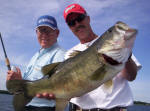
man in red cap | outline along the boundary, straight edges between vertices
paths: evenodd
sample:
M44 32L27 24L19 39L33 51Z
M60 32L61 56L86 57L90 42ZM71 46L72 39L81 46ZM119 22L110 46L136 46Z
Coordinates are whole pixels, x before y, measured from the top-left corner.
M111 93L109 94L103 90L103 85L98 87L98 88L80 97L71 98L70 111L75 111L77 110L75 106L79 107L83 111L126 111L126 107L133 104L133 99L131 91L129 86L128 81L133 81L136 77L137 72L138 70L141 66L137 61L135 57L132 54L132 56L127 62L125 67L117 76L113 78L113 82L114 86ZM70 29L76 36L80 41L80 43L75 46L68 51L65 56L65 59L68 59L71 55L72 52L77 51L83 51L89 47L90 45L94 43L99 36L94 33L91 27L90 22L90 18L84 8L78 4L70 4L64 11L64 18Z

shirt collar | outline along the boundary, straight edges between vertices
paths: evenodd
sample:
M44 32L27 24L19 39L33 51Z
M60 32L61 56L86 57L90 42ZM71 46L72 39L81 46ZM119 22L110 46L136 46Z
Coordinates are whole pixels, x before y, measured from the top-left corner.
M80 42L80 45L85 45L87 47L91 46L99 37L98 37L93 40L89 42L82 44Z
M59 45L58 44L57 42L55 43L51 46L48 48L41 48L39 51L39 53L43 53L43 54L50 50L52 50Z

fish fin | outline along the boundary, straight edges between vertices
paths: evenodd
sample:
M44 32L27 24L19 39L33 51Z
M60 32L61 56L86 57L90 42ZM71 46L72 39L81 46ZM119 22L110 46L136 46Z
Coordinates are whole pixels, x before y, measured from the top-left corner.
M100 66L102 67L98 69L91 75L90 79L93 80L98 81L103 79L105 75L104 73L106 72L105 65L102 65L104 66Z
M55 71L56 66L62 62L56 62L58 63L54 63L46 65L42 67L42 71L43 75L50 75L51 76Z
M64 111L65 109L65 108L69 102L68 100L64 99L56 99L56 107L55 111Z
M112 93L113 87L114 83L113 85L113 80L111 80L113 79L109 80L102 85L102 88L105 93L110 94Z
M16 111L24 111L24 109L25 105L31 101L32 99L33 98L29 98L24 95L24 93L22 93L14 95L13 100L13 106L15 110Z
M77 55L81 52L83 51L74 50L73 52L69 54L69 58L71 58Z
M26 82L30 82L32 81L24 80L9 80L6 82L6 86L9 92L14 94L13 100L13 104L15 111L23 111L24 108L26 104L30 102L32 99L32 97L29 97L27 94L28 90L27 89L28 83Z

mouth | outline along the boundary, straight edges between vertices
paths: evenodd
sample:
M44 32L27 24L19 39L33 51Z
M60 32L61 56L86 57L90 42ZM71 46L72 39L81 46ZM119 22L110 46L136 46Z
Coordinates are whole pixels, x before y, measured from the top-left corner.
M103 57L105 61L111 65L116 65L123 64L119 62L108 56L104 54L102 54Z
M48 42L50 40L48 39L43 39L40 41L44 42Z
M130 29L126 31L125 36L125 40L130 40L131 38L132 36L132 38L136 36L137 32L138 31L134 29Z

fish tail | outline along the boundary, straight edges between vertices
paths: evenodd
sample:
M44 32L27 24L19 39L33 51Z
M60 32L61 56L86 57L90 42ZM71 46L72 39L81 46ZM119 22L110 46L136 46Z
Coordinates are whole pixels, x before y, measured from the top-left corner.
M15 94L13 98L13 106L15 111L24 111L25 109L26 104L30 102L32 99L32 97L27 97L22 93L18 94Z
M27 88L29 84L27 83L30 81L24 80L8 80L6 84L6 86L9 92L13 94L14 94L13 100L13 104L15 111L24 111L25 105L31 101L33 97L32 97L28 95L28 91Z

